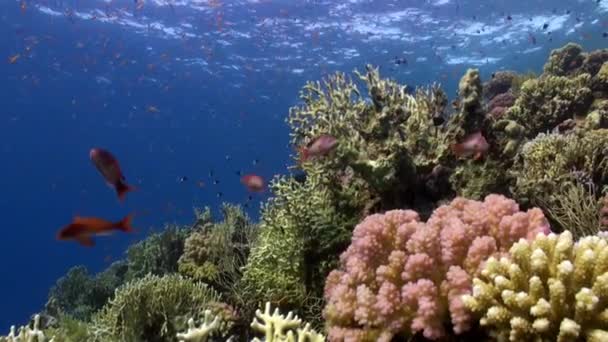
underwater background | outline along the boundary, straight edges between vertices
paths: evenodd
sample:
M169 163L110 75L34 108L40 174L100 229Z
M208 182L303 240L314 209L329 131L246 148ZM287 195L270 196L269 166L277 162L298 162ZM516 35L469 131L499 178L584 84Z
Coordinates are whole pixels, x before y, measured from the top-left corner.
M573 41L587 51L605 48L608 37L608 1L467 1L445 0L411 1L135 0L65 1L61 0L0 1L0 50L5 62L0 63L2 109L0 117L0 178L3 243L0 254L5 275L0 285L0 333L7 333L11 324L23 324L44 307L51 287L73 266L84 265L92 275L125 257L126 248L171 224L190 226L195 220L193 208L209 207L219 217L222 202L239 204L254 222L260 218L260 206L273 192L249 193L239 177L250 172L269 180L276 174L288 174L298 147L290 143L290 129L286 122L290 107L300 104L299 91L307 81L315 81L335 72L365 71L366 64L377 66L382 76L412 88L439 82L451 102L457 98L458 82L469 68L477 68L484 83L500 70L540 74L551 51ZM78 214L116 220L134 212L135 233L98 237L93 248L55 239L58 230ZM112 151L119 160L127 181L138 188L120 204L113 190L107 187L89 160L89 149L97 146Z

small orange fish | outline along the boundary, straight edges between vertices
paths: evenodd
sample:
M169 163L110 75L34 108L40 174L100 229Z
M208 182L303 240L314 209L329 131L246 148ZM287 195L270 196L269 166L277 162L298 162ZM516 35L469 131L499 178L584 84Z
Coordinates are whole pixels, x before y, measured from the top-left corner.
M307 146L300 148L300 162L308 161L311 157L315 157L324 156L328 154L338 146L338 140L334 137L327 134L323 134L313 139Z
M15 54L17 55L10 56L8 60L9 64L13 64L17 62L16 61L20 58L20 54Z
M83 246L90 247L94 246L93 236L109 235L113 233L114 230L119 230L125 232L132 232L133 228L131 224L133 214L131 214L117 222L111 222L103 219L92 217L75 217L71 223L60 230L57 235L57 240L74 240Z
M264 181L262 177L254 174L249 174L241 177L241 182L246 186L249 191L254 192L263 192L265 187L265 185Z
M135 188L127 184L124 175L123 175L118 162L114 156L108 151L98 148L94 148L90 150L90 159L104 178L109 186L113 187L116 190L119 200L122 201L127 192L135 190Z
M489 148L489 144L481 132L476 132L466 137L463 142L457 144L453 144L451 147L452 152L459 158L463 157L467 158L473 156L475 160L479 159L486 153Z

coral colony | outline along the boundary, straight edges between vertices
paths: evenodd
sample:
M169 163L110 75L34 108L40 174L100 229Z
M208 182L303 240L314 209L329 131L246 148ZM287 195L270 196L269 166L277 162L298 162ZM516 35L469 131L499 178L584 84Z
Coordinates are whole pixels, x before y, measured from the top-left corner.
M458 98L451 103L439 84L412 89L381 76L378 68L370 66L350 76L339 72L319 81L306 83L300 94L303 103L288 110L291 143L300 149L293 157L293 168L305 176L278 175L267 184L272 196L263 206L259 223L251 222L239 206L224 204L222 219L212 217L209 209L196 210L196 221L190 227L170 227L130 247L126 257L97 275L89 275L84 267L74 267L50 291L48 303L27 326L13 328L0 341L101 341L105 342L178 341L424 341L608 341L608 243L604 236L608 217L608 49L584 53L579 45L569 44L552 52L540 76L500 70L484 83L477 69L466 70L458 85Z

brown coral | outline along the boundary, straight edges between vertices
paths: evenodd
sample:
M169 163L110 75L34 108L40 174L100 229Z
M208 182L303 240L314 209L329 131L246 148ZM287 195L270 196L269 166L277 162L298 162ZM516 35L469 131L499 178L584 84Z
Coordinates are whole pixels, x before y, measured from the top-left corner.
M483 84L483 89L484 99L491 100L497 96L508 92L511 88L513 80L517 77L516 73L509 71L500 71L493 74L492 79L488 81Z

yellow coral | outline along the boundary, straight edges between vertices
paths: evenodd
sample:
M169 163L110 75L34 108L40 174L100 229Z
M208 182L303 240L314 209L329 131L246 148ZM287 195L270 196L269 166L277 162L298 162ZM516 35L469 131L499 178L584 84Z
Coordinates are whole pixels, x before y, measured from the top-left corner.
M512 246L509 257L489 259L479 277L475 278L472 295L463 296L464 305L475 313L481 316L480 323L491 331L492 335L499 341L556 341L560 342L577 341L605 341L608 336L608 243L605 239L595 236L587 237L575 243L571 233L567 231L559 235L551 234L547 236L539 234L534 241L521 240Z

